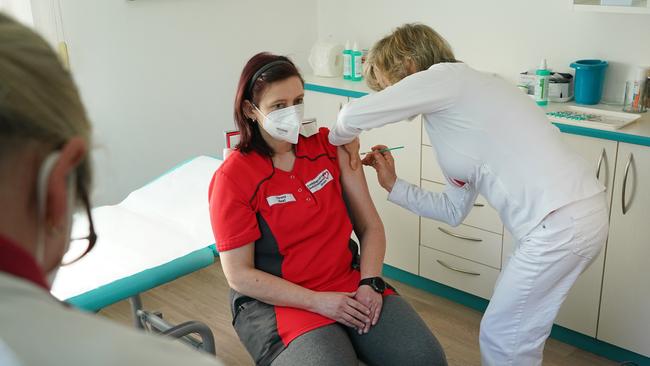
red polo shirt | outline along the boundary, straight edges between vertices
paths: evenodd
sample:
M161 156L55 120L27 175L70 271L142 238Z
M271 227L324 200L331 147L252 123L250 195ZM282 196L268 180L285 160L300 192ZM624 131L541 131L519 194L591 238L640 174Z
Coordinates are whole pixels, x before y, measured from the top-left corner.
M255 242L255 264L257 268L309 289L317 291L333 291L352 292L357 289L360 278L359 272L351 268L352 253L348 245L353 228L343 198L336 147L328 142L328 129L322 127L318 134L308 138L301 137L295 148L296 157L293 169L289 172L274 168L271 159L255 153L243 154L235 150L214 174L210 189L210 214L218 251L227 251ZM296 337L311 330L335 322L330 319L302 309L274 306L277 332L285 346Z

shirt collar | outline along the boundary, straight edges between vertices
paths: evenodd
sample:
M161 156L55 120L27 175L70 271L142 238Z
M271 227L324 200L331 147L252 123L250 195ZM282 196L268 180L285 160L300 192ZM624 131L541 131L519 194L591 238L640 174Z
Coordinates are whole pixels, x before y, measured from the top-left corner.
M27 280L49 292L50 289L43 271L31 254L21 247L14 243L4 236L0 235L0 272L4 272L17 277Z

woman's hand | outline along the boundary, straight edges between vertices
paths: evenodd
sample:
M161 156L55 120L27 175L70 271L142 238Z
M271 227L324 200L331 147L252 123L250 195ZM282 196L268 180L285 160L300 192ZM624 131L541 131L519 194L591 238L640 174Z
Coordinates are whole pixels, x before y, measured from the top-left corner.
M373 290L369 285L363 285L358 288L356 292L355 299L370 309L370 322L366 324L366 328L363 328L363 333L368 333L370 326L376 325L379 319L381 313L383 302L383 296L377 292Z
M358 137L349 143L342 146L347 154L349 155L350 159L350 166L353 170L357 170L360 165L360 156L359 158L360 144Z
M370 309L355 299L356 293L334 292L315 292L314 305L313 311L319 314L334 320L349 327L357 329L360 334L366 327L370 328Z
M364 165L373 167L376 171L379 184L390 193L397 179L397 176L395 170L395 165L393 157L390 151L382 152L384 153L378 151L388 148L384 145L377 145L372 148L373 152L366 155L362 162Z

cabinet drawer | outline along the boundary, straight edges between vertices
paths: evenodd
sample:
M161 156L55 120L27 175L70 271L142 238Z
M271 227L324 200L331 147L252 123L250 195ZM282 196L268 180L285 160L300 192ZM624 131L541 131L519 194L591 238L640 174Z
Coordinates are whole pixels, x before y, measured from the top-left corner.
M420 276L475 295L487 299L491 297L497 279L500 272L499 270L429 248L422 246L420 248Z
M501 268L502 236L494 233L464 225L460 225L454 228L440 222L425 218L421 218L421 245L448 253L486 265L495 268Z
M483 196L479 195L476 200L475 205L464 221L463 224L486 230L498 234L503 234L503 225L496 210L491 207ZM442 192L445 188L445 186L441 184L422 180L421 185L422 188L432 192Z
M433 181L439 183L445 184L447 181L441 169L438 164L434 149L430 146L422 145L421 175L423 179Z

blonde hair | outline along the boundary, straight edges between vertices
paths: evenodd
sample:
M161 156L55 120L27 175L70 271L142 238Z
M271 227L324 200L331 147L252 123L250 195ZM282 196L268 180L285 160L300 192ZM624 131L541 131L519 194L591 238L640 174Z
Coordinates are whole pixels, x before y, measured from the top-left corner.
M417 23L410 23L398 27L389 35L378 41L369 52L368 58L364 68L364 72L367 84L372 89L378 91L387 87L378 80L377 72L381 73L388 83L392 85L409 75L408 65L412 65L416 72L428 69L432 65L443 62L457 62L450 46L447 41L430 27L426 25Z
M70 73L64 68L54 52L44 39L31 30L0 12L0 162L34 142L44 145L49 149L58 149L73 137L81 137L90 145L91 127L76 87ZM87 157L78 168L78 180L87 187L90 183L90 165Z

